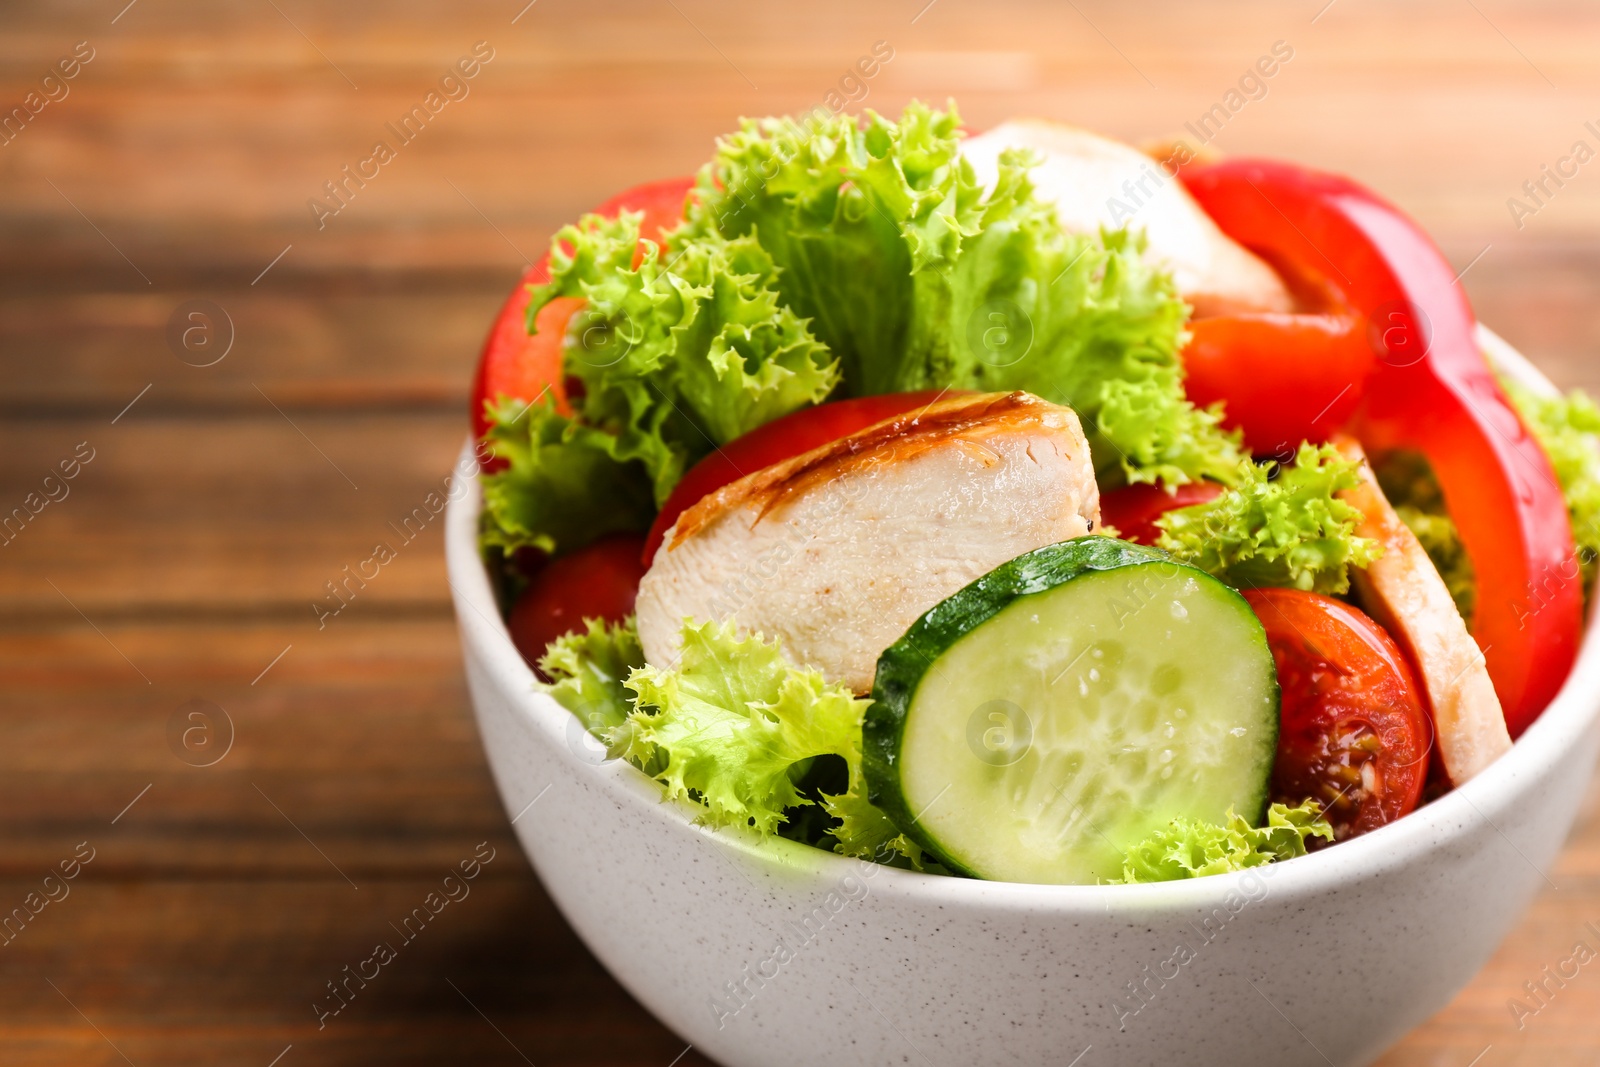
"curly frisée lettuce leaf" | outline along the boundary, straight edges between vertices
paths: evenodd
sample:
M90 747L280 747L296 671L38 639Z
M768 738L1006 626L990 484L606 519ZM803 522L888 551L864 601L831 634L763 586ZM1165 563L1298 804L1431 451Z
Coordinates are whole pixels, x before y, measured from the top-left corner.
M1166 512L1156 523L1163 530L1156 546L1238 587L1282 586L1340 595L1349 589L1348 567L1365 567L1380 555L1381 545L1355 534L1361 513L1336 495L1359 484L1358 468L1331 446L1302 445L1292 466L1241 462L1234 486L1210 501Z
M863 118L814 112L801 118L745 119L740 130L720 141L716 158L703 169L683 227L668 242L712 234L757 240L776 263L778 292L838 359L848 393L859 395L929 388L1022 389L1075 408L1086 424L1099 476L1176 484L1205 477L1231 482L1241 455L1238 438L1221 431L1218 412L1201 411L1184 398L1179 357L1187 311L1168 275L1142 262L1142 237L1118 232L1091 237L1064 232L1053 207L1036 200L1026 172L1034 159L1018 151L1002 156L996 188L985 191L960 153L958 115L912 103L896 123L870 111Z
M1124 475L1130 483L1160 483L1171 486L1206 478L1231 486L1239 480L1240 463L1246 463L1239 432L1221 429L1222 406L1196 408L1168 378L1177 376L1175 367L1142 379L1108 379L1101 385L1101 402L1095 434L1120 457Z
M730 623L685 624L680 661L670 669L647 666L632 672L625 685L636 697L636 707L611 736L615 750L652 772L670 797L691 799L705 806L704 822L713 826L742 825L770 836L787 818L785 811L814 803L797 788L797 781L817 756L842 756L850 772L846 794L822 797L823 807L842 824L832 830L840 851L882 859L895 852L920 860L920 851L902 838L885 816L866 802L861 756L861 723L869 701L857 698L847 688L827 683L816 669L796 667L783 657L779 642L739 634Z
M622 726L633 709L633 695L624 685L632 671L644 666L645 660L633 617L612 626L598 619L584 619L584 632L573 631L553 641L539 661L539 668L551 682L540 687L574 714L597 739L605 742L614 730Z
M552 246L549 283L533 289L528 311L530 330L540 309L557 296L582 297L586 304L570 320L563 348L563 371L571 386L573 414L561 415L549 398L518 413L512 404L491 409L490 445L508 466L483 478L486 504L485 544L566 551L614 529L642 530L689 465L719 446L764 423L825 398L838 381L837 364L797 315L779 302L774 261L754 240L731 240L712 234L677 241L666 261L651 241L635 267L641 215L627 212L613 220L591 215L557 233Z
M607 533L646 529L655 514L655 502L642 465L631 462L620 437L559 414L550 403L525 404L509 400L491 406L487 439L494 454L508 461L502 470L481 477L484 506L480 521L480 542L485 548L514 549L528 545L550 553L573 549Z
M1566 501L1586 589L1592 585L1600 558L1600 410L1584 392L1575 390L1559 397L1544 397L1507 378L1501 377L1503 387L1549 459Z
M745 825L773 835L796 809L819 803L802 794L800 780L814 759L825 756L840 756L849 772L846 791L838 795L820 794L820 808L829 821L819 836L841 853L886 863L900 858L923 870L923 854L867 797L861 757L861 719L867 704L842 687L826 685L818 671L795 667L782 656L778 643L738 635L730 624L684 625L684 652L671 669L647 667L633 617L613 626L589 618L583 632L571 632L551 643L538 665L550 682L538 685L576 716L613 756L624 758L662 783L667 794L705 806L704 821L711 826Z
M592 215L558 232L552 247L549 284L534 288L528 310L530 325L541 307L557 296L580 296L587 300L569 332L563 368L583 386L576 404L581 421L615 432L649 470L658 502L665 499L687 463L770 420L825 398L839 380L835 361L794 312L779 303L773 258L754 240L728 240L715 233L674 241L664 262L651 242L636 268L631 265L639 240L640 214L625 213L613 221Z
M648 666L634 673L627 682L638 703L618 741L625 754L641 764L659 760L658 778L671 798L698 799L708 809L704 820L712 826L747 825L766 835L775 832L787 809L808 804L794 783L812 759L848 746L851 733L858 730L864 704L843 688L827 686L819 671L794 668L783 659L778 647L755 637L740 637L729 623L686 627L680 662L671 670Z
M847 792L836 796L823 794L822 805L827 814L839 821L831 830L837 852L853 857L887 863L899 857L915 870L938 870L923 852L922 848L902 833L889 817L867 799L865 780L858 747L849 764L850 783Z
M1126 850L1121 884L1187 879L1247 869L1307 854L1306 839L1315 836L1332 843L1335 831L1322 816L1321 806L1312 799L1293 807L1277 802L1269 808L1265 825L1256 827L1230 809L1223 826L1181 818Z

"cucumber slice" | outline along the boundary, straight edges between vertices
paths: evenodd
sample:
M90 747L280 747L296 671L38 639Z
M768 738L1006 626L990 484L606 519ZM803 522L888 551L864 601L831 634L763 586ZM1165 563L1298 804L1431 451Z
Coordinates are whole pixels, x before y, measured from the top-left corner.
M1034 550L1004 564L926 612L880 659L863 734L868 796L904 831L953 871L984 879L1039 883L1090 883L1121 876L1124 850L1178 817L1222 823L1229 808L1252 820L1263 815L1278 732L1279 685L1264 631L1245 599L1210 575L1148 548L1096 535Z

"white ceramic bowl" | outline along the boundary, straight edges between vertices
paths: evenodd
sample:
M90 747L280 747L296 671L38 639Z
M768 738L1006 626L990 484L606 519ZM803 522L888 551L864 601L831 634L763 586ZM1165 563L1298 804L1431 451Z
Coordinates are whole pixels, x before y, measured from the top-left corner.
M1533 897L1571 827L1596 761L1600 646L1591 633L1576 669L1558 698L1508 755L1462 788L1388 827L1322 852L1254 872L1173 883L1127 886L1037 886L929 876L874 866L782 841L762 843L750 833L697 828L693 806L663 802L658 787L623 761L605 762L573 715L541 693L503 626L475 546L479 502L475 488L449 509L447 556L471 693L494 776L523 846L551 896L589 947L638 1000L697 1049L728 1067L1039 1064L1286 1065L1364 1064L1447 1003L1484 963ZM1508 345L1484 331L1483 345L1509 373L1544 390L1550 384Z

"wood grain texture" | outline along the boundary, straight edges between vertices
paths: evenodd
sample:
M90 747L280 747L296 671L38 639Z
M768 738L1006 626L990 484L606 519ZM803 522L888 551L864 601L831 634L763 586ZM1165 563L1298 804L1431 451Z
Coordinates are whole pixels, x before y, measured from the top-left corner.
M24 1065L273 1063L296 1064L606 1064L666 1067L684 1046L613 983L562 922L518 852L484 764L462 682L437 525L427 522L346 609L320 628L311 604L440 484L460 448L471 364L495 307L556 227L620 187L693 169L736 118L818 103L879 39L896 55L864 89L867 107L956 96L974 128L1024 113L1063 118L1134 140L1170 135L1208 110L1276 40L1296 54L1215 140L1224 152L1278 154L1355 174L1420 218L1456 265L1481 316L1564 384L1600 389L1600 163L1585 167L1518 226L1506 202L1600 123L1600 7L1568 1L1270 0L1223 4L922 1L751 4L488 0L341 5L76 0L0 10L0 114L8 113L79 40L95 55L0 155L0 511L15 506L82 441L96 456L0 555L0 906L18 902L82 841L97 850L71 891L0 950L0 1063ZM1600 920L1600 793L1595 793L1541 897L1498 954L1457 1000L1388 1055L1384 1067L1577 1066L1600 1061L1600 971L1588 966L1519 1029L1506 1005ZM319 1030L311 1001L480 841L496 853L468 899L448 909L348 1008ZM450 103L320 229L307 205L480 40L495 50L464 98ZM199 298L225 310L233 345L215 366L179 360L166 335L175 310ZM173 715L193 699L226 711L233 745L215 766L193 767L173 753Z

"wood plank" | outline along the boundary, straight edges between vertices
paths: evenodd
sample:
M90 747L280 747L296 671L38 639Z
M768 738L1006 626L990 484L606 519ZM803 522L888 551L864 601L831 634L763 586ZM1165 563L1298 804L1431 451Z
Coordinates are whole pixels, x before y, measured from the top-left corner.
M456 632L449 617L394 621L380 610L357 616L353 611L321 632L300 623L102 622L97 632L80 620L18 629L0 638L0 670L8 694L0 720L0 800L9 842L0 859L0 878L46 869L79 840L105 846L95 865L97 878L193 877L205 880L254 876L365 881L430 871L453 863L463 841L488 840L511 858L503 869L521 864L487 769L461 676ZM199 731L184 742L187 708L196 699L216 706Z
M665 1067L685 1045L636 1005L585 950L532 879L501 876L494 868L521 860L501 850L461 897L406 939L393 927L442 885L442 875L369 883L356 893L342 883L272 880L202 882L150 880L128 885L97 881L98 858L76 880L69 895L45 908L4 950L7 965L0 973L0 1059L9 1064L267 1064L291 1043L293 1064L590 1064L649 1063ZM319 1024L318 1003L327 1012L339 1004L327 986L371 956L377 943L388 943L396 955L364 989L352 982L348 1005ZM20 899L35 883L0 880L0 900ZM691 1051L679 1064L708 1064ZM475 855L472 843L463 843L462 858Z
M425 408L465 412L472 372L489 323L518 278L517 268L471 273L429 273L400 281L376 279L364 283L323 274L293 292L200 284L193 289L132 293L109 291L72 292L59 285L44 293L9 292L0 297L0 370L8 384L0 408L6 418L115 414L148 384L151 388L137 409L140 420L156 414L201 415L268 412L262 393L286 411ZM202 298L221 310L221 315L191 303ZM177 321L177 342L168 343L169 324Z
M8 593L3 610L9 616L76 618L79 609L97 623L132 612L198 609L214 613L277 612L302 618L315 629L314 601L337 606L325 583L350 581L342 568L359 566L384 541L398 556L362 588L355 584L350 613L386 606L439 611L445 602L441 518L431 515L429 494L441 490L467 432L465 413L278 412L259 394L254 412L237 416L145 419L136 407L122 419L11 421L0 426L0 452L9 458L0 476L4 515L44 488L43 479L84 442L93 455L58 503L49 503L0 550L0 568Z
M1495 247L1462 279L1479 317L1537 363L1562 388L1583 388L1594 396L1600 396L1600 363L1594 356L1600 349L1600 262L1589 261L1588 250L1517 245ZM1456 258L1464 264L1471 260L1468 255Z

